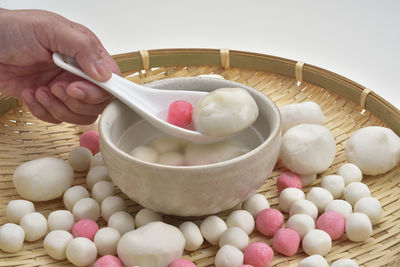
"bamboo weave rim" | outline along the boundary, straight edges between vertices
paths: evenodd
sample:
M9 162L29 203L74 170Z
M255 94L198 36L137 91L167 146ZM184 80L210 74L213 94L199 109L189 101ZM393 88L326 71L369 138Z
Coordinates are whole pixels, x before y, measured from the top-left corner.
M124 75L129 75L129 79L143 84L158 79L206 74L218 74L227 79L242 83L255 88L267 95L280 106L294 102L313 101L320 105L326 117L326 125L334 134L337 144L337 153L334 163L324 174L320 175L314 185L319 185L321 176L335 173L339 166L345 162L344 145L351 133L362 127L372 125L389 126L398 132L400 128L400 112L371 91L365 101L367 111L361 114L359 104L363 87L343 77L306 64L303 67L303 81L299 86L294 78L296 62L258 54L230 51L230 68L221 68L219 50L181 49L183 50L161 50L149 51L149 68L145 76L142 72L142 59L139 52L115 56ZM79 130L75 125L63 123L59 125L45 123L34 118L24 107L12 110L0 118L0 209L1 213L0 224L6 223L5 212L6 205L10 200L19 198L11 182L12 174L16 167L23 162L44 156L54 156L66 159L70 151L79 144ZM363 267L399 266L393 262L400 250L400 165L390 172L374 177L365 177L363 181L370 187L373 196L380 200L384 209L383 218L380 223L373 228L373 236L364 243L356 243L345 240L335 241L332 249L326 258L331 262L340 258L347 257L355 259ZM21 252L11 254L0 252L0 266L71 266L67 261L57 261L47 256L42 246L43 239L36 242L25 242ZM213 266L217 248L206 243L198 250L190 253L186 251L184 257L193 260L198 267ZM277 176L284 170L278 163L267 182L257 190L267 197L272 207L276 207L278 203L278 194L275 184ZM298 262L307 255L299 253L293 257L286 257L276 254L271 266L296 266ZM61 198L53 201L35 203L36 210L47 216L50 211L64 208ZM119 193L124 198L130 213L134 215L141 207ZM262 240L270 244L272 240L263 237L256 232L251 235L251 242ZM75 184L85 184L85 174L76 174ZM332 81L332 86L322 87L317 85L318 81ZM166 221L176 224L180 222L177 218L166 217ZM328 77L315 78L315 73L328 75ZM343 97L344 88L351 91L347 97ZM380 113L369 112L375 108L383 109ZM385 120L378 117L383 114L389 114ZM310 78L316 79L314 83L309 82ZM105 221L100 221L100 225L105 225ZM287 74L281 73L290 69ZM305 187L306 193L310 187Z

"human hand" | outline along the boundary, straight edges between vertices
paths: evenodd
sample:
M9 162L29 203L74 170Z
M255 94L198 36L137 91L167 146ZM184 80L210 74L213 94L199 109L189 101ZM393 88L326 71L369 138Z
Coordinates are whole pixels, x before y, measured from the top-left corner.
M84 26L70 21L63 17L47 11L31 10L12 11L0 8L0 91L5 94L17 98L22 99L34 116L42 120L54 123L67 122L79 124L90 124L94 122L102 111L113 98L110 94L93 84L57 67L52 60L52 52L58 52L75 58L84 71L93 78L99 81L107 81L111 76L112 72L120 74L119 68L94 34Z

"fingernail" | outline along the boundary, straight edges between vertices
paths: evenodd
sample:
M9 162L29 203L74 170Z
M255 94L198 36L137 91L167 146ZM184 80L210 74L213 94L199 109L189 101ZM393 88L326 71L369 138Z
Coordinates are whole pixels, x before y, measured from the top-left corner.
M95 67L96 71L99 75L105 81L109 80L111 77L111 71L106 65L104 60L102 59L100 59L95 62Z
M54 95L59 99L64 102L66 102L67 101L69 96L65 93L65 89L61 85L57 85L52 87L51 88L50 90L53 95Z
M74 87L68 88L67 92L70 96L81 100L85 98L86 94L87 93L85 93L83 88L77 87L76 86Z

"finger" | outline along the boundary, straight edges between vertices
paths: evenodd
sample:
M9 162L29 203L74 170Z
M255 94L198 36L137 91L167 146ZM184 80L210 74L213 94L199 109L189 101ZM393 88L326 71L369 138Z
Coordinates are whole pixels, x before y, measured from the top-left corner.
M69 96L88 104L100 104L104 102L108 101L113 98L109 93L104 90L96 85L73 74L66 71L56 77L49 85L51 89L56 83L62 86ZM60 99L60 97L67 97L64 95L58 95ZM61 98L60 100L64 102Z
M56 119L60 121L63 121L71 123L80 124L84 125L85 124L90 124L94 122L97 118L97 116L85 115L76 114L70 110L57 98L50 92L49 88L45 87L39 87L35 93L35 97L40 104Z
M105 101L101 103L97 104L88 104L82 101L77 99L70 96L66 93L66 89L65 87L69 84L61 82L57 82L52 85L50 89L51 93L64 103L70 110L78 114L89 115L99 115L109 103L112 99L110 97Z
M32 114L37 118L44 121L56 124L60 123L60 121L56 119L39 103L36 99L34 95L34 90L32 89L24 89L21 94L22 99Z
M97 86L89 82L85 81L78 81L71 83L66 87L66 91L68 95L76 98L86 103L91 104L97 104L102 103L108 100L112 97L108 92Z
M71 22L70 27L63 26L55 32L59 52L64 53L75 58L84 71L93 78L99 81L106 81L111 77L112 69L108 63L109 61L105 59L109 56L103 46L96 36L88 29L81 25Z

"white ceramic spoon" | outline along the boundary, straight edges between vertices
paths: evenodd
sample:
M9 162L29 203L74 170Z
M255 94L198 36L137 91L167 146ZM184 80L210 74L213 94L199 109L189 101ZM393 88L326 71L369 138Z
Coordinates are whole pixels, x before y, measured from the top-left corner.
M147 121L162 131L170 135L182 138L198 143L212 143L222 140L223 138L207 136L195 131L188 130L171 124L166 121L166 116L170 104L177 100L184 100L189 102L194 106L200 98L209 93L208 92L196 91L174 90L165 90L149 88L135 83L114 74L107 82L99 82L91 78L80 68L75 59L57 53L53 53L53 60L56 65L101 87L117 98L136 112Z

